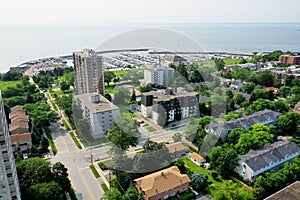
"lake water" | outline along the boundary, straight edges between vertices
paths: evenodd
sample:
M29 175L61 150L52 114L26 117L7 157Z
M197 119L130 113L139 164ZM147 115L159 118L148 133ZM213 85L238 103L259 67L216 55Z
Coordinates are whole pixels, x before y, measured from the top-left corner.
M295 51L300 51L300 23L288 23L286 24L149 24L145 25L139 24L121 24L74 27L76 26L53 27L44 26L36 27L0 27L0 51L1 55L0 64L0 72L7 71L9 67L20 63L26 61L38 58L61 55L64 54L70 54L74 51L86 48L95 48L105 41L114 36L123 32L139 28L165 28L177 31L193 39L208 51L250 52L272 51L277 49Z

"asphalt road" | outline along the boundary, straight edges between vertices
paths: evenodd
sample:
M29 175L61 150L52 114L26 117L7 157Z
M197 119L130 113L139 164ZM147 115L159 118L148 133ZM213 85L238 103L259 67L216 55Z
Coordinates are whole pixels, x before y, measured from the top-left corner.
M59 162L63 163L68 169L69 177L79 200L99 200L104 193L101 187L100 188L99 180L96 179L92 173L89 167L90 163L90 154L88 150L79 150L74 143L72 139L65 129L61 128L59 124L53 124L51 127L51 131L53 139L58 150L58 153L52 157L51 161L52 163ZM99 156L104 156L104 154L99 153Z

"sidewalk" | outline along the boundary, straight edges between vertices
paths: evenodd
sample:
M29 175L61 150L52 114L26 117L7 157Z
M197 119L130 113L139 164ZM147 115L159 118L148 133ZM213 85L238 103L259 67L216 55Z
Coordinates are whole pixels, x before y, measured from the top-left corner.
M93 164L95 168L99 174L101 179L102 179L103 183L105 183L108 189L110 189L110 185L108 181L105 176L104 177L103 170L99 167L98 163L97 163L94 161L93 160ZM99 182L100 187L101 187L101 183L99 179L96 180Z
M47 101L51 108L55 111L57 111L52 107L55 106L58 108L57 114L60 116L61 119L59 120L65 120L65 121L70 128L71 130L67 133L73 132L75 136L77 139L77 140L80 144L82 148L82 149L86 149L86 148L81 141L78 136L76 130L73 129L69 121L65 115L64 116L64 111L60 109L58 105L55 103L54 99L50 93L48 92L45 93L45 95L47 99ZM52 100L52 101L54 105L53 106L50 100ZM49 100L48 96L51 98ZM48 94L47 96L46 94Z

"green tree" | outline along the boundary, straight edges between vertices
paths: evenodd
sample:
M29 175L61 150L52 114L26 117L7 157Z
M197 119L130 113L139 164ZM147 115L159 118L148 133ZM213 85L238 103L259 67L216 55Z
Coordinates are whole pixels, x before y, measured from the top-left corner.
M246 93L250 94L254 89L255 88L255 84L253 82L250 82L243 84L243 86L241 90Z
M63 191L68 192L69 192L71 188L71 184L69 179L68 176L68 169L60 162L56 162L52 167L53 180L57 183L58 183L60 187L61 187Z
M193 188L194 189L199 191L199 190L203 189L203 188L205 185L207 181L207 177L203 174L201 173L197 173L193 172L191 176L190 175L191 185Z
M209 187L216 190L214 190L214 195L213 195L215 200L231 200L235 199L244 200L254 200L253 194L244 187L243 187L238 183L236 183L231 180L225 180L221 186L215 189L213 184Z
M291 88L291 93L297 95L299 95L300 93L300 87L299 86L295 86Z
M114 91L114 95L113 102L115 104L127 105L128 102L130 97L129 90L125 88L115 89Z
M136 102L136 96L135 89L133 88L131 97L130 98L130 102Z
M252 129L247 132L248 133L243 133L240 137L237 144L235 146L238 151L242 154L246 154L250 149L254 150L258 149L262 147L266 144L270 144L274 142L275 137L274 135L270 133L270 128L265 126L261 124L256 124L254 125L253 125Z
M233 101L236 103L234 104L241 105L241 103L245 101L245 99L242 94L238 94L240 93L236 94L235 94L233 98Z
M60 89L63 91L70 89L70 86L66 83L68 82L62 81L60 84Z
M105 71L104 74L104 80L107 84L109 87L110 82L114 81L112 80L116 78L116 74L115 76L114 72L110 71Z
M52 199L59 200L63 200L64 198L63 193L61 188L57 183L52 181L53 182L45 183L40 183L30 186L28 190L28 194L27 196L28 200L54 200Z
M140 86L138 87L141 93L149 92L153 89L152 88L151 84L147 84L146 86Z
M52 111L50 108L50 106L43 101L38 102L33 104L26 104L24 107L30 118L33 124L34 124L39 128L47 128L52 123L56 122L59 118L56 112Z
M279 131L282 134L289 134L298 133L300 121L300 115L294 112L289 112L285 114L280 116L278 119L277 123Z
M63 75L64 79L69 86L75 85L74 84L75 75L74 72L69 72L67 73L66 73Z
M29 158L21 161L16 164L18 175L20 185L22 193L26 194L26 189L33 185L46 182L50 182L52 177L51 175L51 171L50 162L45 160L41 158Z
M223 70L225 66L225 63L223 59L216 58L215 60L214 58L214 62L217 69L219 71Z
M208 155L210 162L215 169L221 174L224 176L228 176L232 174L233 169L238 165L238 155L233 146L226 144L225 144L221 146L214 147Z
M265 92L263 90L259 89L254 89L254 90L251 95L250 100L250 102L252 102L260 98L264 99L265 98L266 98Z
M134 200L143 200L142 196L140 195L134 186L130 186L126 191L126 192L123 197L122 199L125 200L131 199Z
M116 188L111 188L111 190L109 190L109 191L105 193L104 197L101 198L101 200L120 200L122 199L122 195L120 191Z
M271 87L273 86L275 82L275 78L273 74L271 72L267 71L260 71L257 75L257 81L259 85L262 85L267 87Z
M229 144L233 144L234 145L238 143L239 139L243 133L244 134L246 131L244 130L239 128L235 128L237 129L232 129L234 130L230 131L227 137L227 141Z
M286 98L290 93L290 87L286 86L281 86L279 90L279 91L281 97L285 97Z
M116 147L120 148L121 151L125 151L131 146L136 146L138 143L138 139L140 135L139 130L138 132L137 126L132 120L131 118L127 116L123 116L120 120L115 121L108 130L107 137Z

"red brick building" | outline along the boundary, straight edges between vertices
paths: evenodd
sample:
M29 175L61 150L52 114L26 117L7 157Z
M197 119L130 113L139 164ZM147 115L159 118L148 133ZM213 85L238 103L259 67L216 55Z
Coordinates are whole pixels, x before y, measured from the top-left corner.
M15 153L18 152L25 152L31 149L32 145L31 132L30 134L29 127L29 118L24 111L22 106L18 105L12 108L11 107L11 111L9 115L10 123L9 128L10 138L12 145L13 150Z
M298 65L300 65L300 56L283 55L282 55L280 56L279 57L279 61L285 64Z

